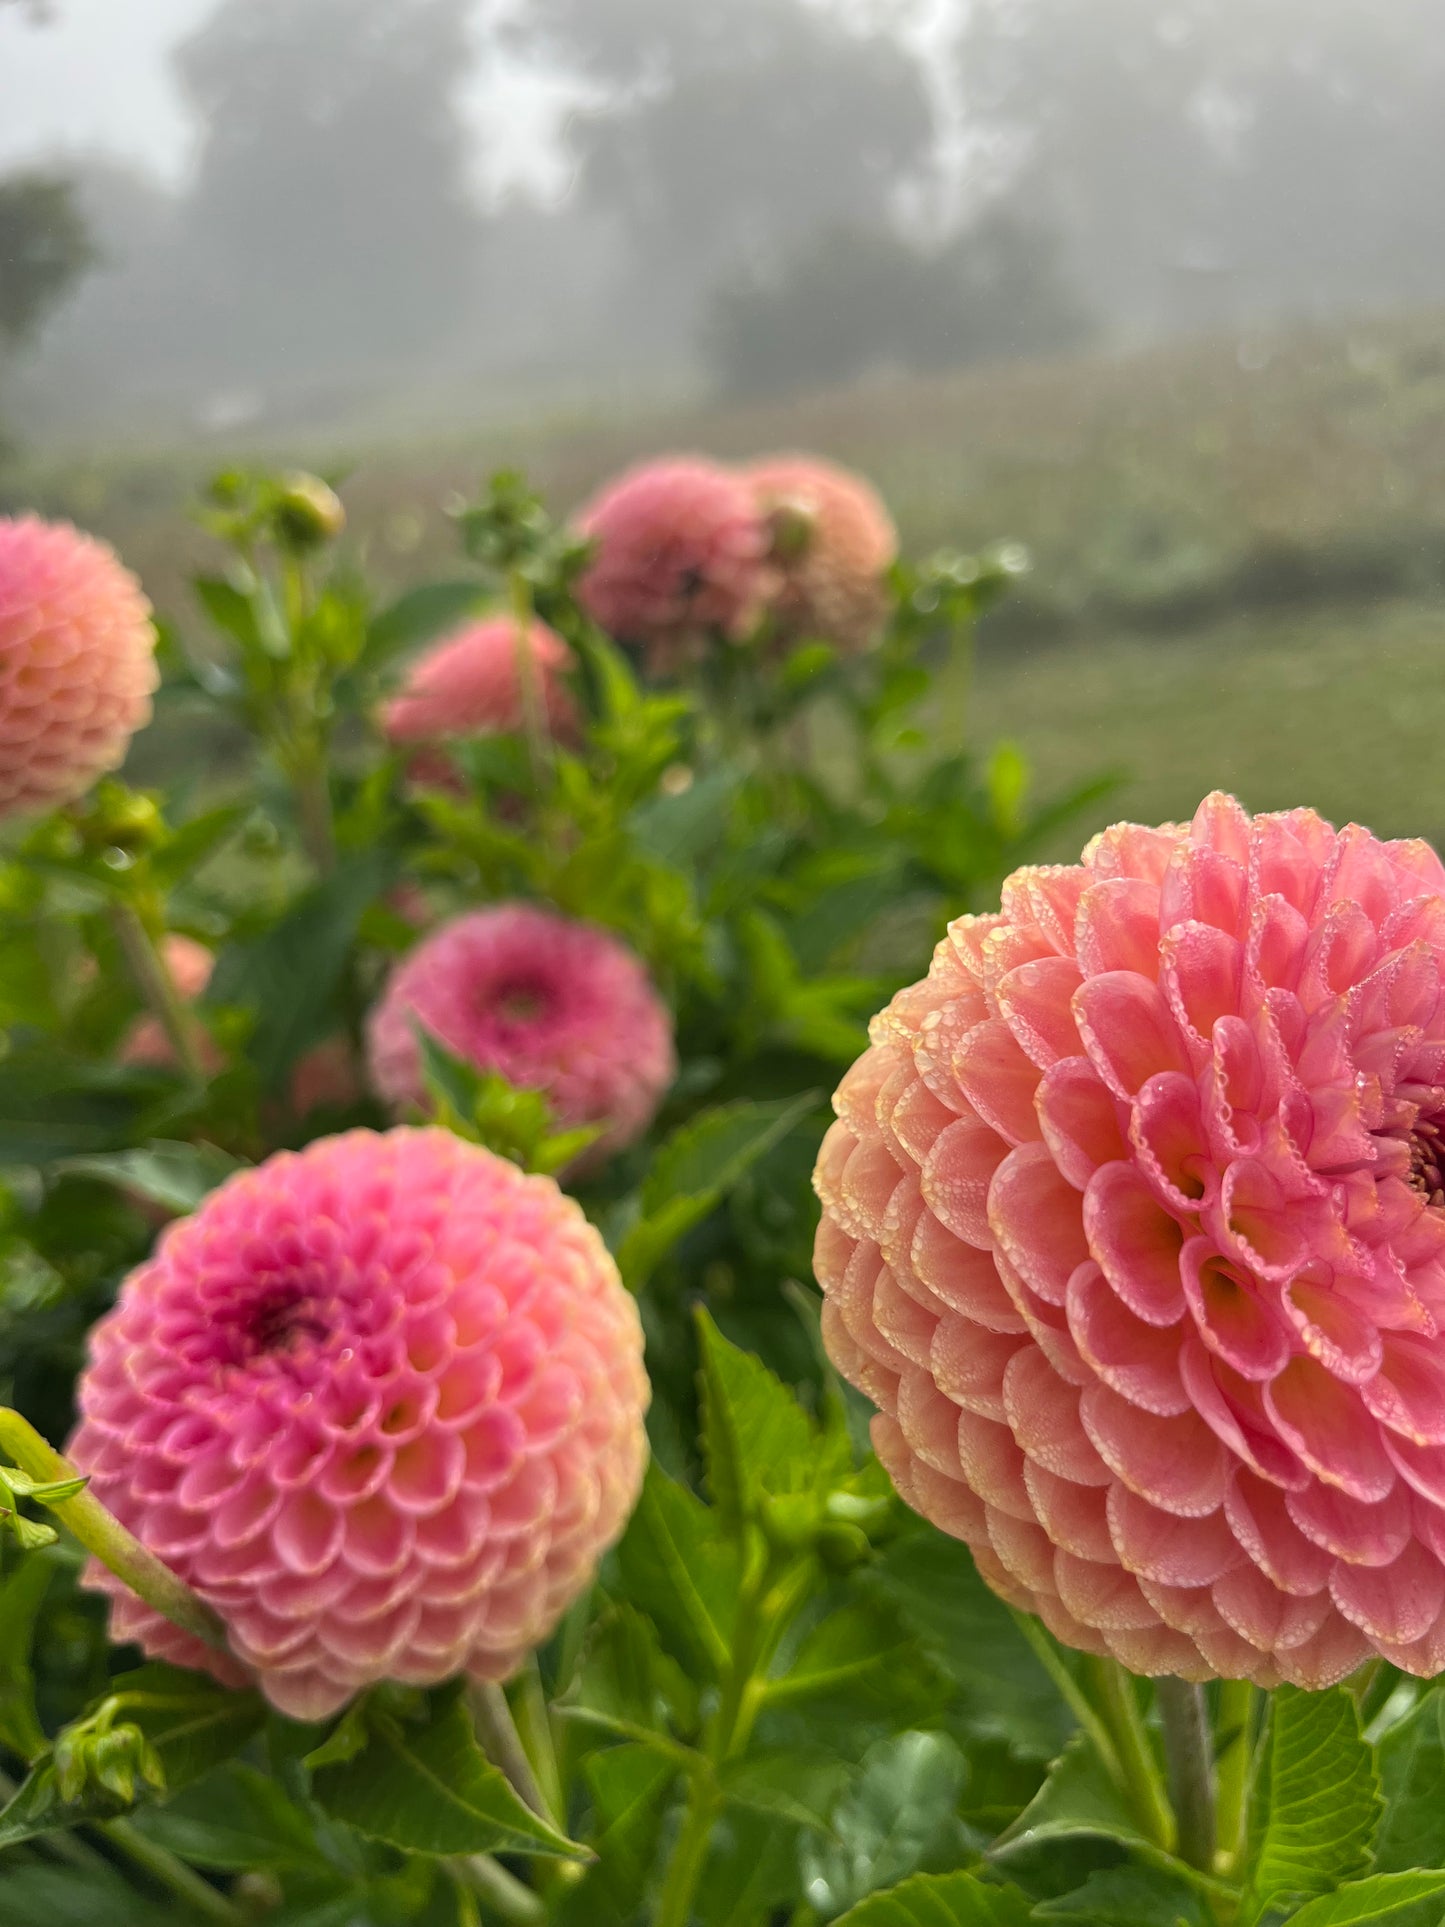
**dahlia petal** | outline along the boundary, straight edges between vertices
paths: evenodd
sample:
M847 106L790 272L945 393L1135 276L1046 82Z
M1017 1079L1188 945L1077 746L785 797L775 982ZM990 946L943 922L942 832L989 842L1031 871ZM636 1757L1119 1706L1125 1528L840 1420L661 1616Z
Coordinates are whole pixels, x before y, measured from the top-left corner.
M1301 1489L1286 1493L1286 1506L1292 1520L1313 1542L1349 1564L1388 1565L1398 1557L1411 1537L1412 1515L1409 1492L1398 1482L1382 1501L1366 1503L1316 1479Z
M1187 1073L1190 1067L1180 1034L1161 992L1152 982L1129 971L1115 971L1086 979L1074 996L1074 1013L1085 1050L1106 1084L1121 1099L1131 1099L1151 1076L1168 1071Z
M1083 1221L1089 1251L1122 1301L1145 1322L1161 1326L1176 1324L1186 1309L1180 1271L1183 1240L1179 1223L1159 1206L1143 1177L1129 1164L1122 1162L1101 1167L1090 1182L1084 1198Z
M1041 1075L1001 1018L990 1018L968 1031L952 1053L952 1069L960 1091L977 1116L996 1130L1012 1146L1037 1140L1041 1136L1033 1101Z
M1004 1415L1015 1440L1030 1460L1059 1477L1081 1485L1107 1485L1110 1474L1078 1416L1079 1392L1059 1377L1036 1348L1024 1346L1008 1361L1003 1380Z
M1190 921L1175 925L1158 944L1162 962L1160 982L1169 1008L1181 1029L1204 1052L1219 1018L1239 1010L1244 976L1244 949L1237 939L1209 923Z
M1418 1542L1407 1545L1394 1562L1384 1566L1337 1565L1331 1577L1330 1593L1341 1613L1372 1638L1407 1643L1423 1636L1434 1624L1445 1605L1445 1567Z
M1202 1516L1217 1509L1224 1497L1229 1463L1215 1436L1193 1411L1168 1418L1144 1412L1101 1383L1084 1389L1079 1412L1085 1429L1104 1462L1129 1488L1163 1510L1185 1516Z
M1239 1563L1243 1556L1222 1510L1197 1518L1186 1518L1158 1509L1121 1484L1114 1484L1108 1493L1108 1516L1112 1539L1120 1560L1127 1570L1172 1586L1206 1586Z
M995 1172L988 1195L989 1224L996 1243L1031 1289L1052 1304L1064 1303L1070 1276L1089 1255L1083 1228L1080 1195L1060 1174L1044 1144L1033 1144L1011 1151Z
M1326 1586L1334 1563L1331 1555L1308 1539L1294 1523L1281 1490L1246 1469L1235 1473L1225 1498L1225 1509L1233 1534L1253 1562L1282 1592L1301 1597L1316 1595Z
M1134 877L1118 877L1090 884L1079 895L1074 928L1074 952L1081 970L1091 976L1113 971L1135 972L1153 981L1159 970L1159 891L1157 883Z
M1131 1107L1129 1138L1141 1166L1166 1208L1184 1215L1210 1202L1220 1185L1194 1079L1175 1073L1162 1073L1145 1081Z
M982 1118L968 1116L948 1126L936 1140L923 1165L920 1178L922 1196L932 1212L957 1237L984 1250L992 1243L988 1217L988 1197L994 1175L1009 1152L1009 1144Z
M1435 1347L1419 1337L1406 1333L1381 1334L1381 1364L1377 1376L1361 1384L1361 1396L1366 1406L1383 1425L1419 1446L1445 1445L1445 1367Z
M1283 1651L1302 1644L1319 1631L1330 1611L1331 1599L1327 1590L1300 1598L1279 1590L1256 1565L1245 1563L1235 1566L1213 1582L1212 1599L1218 1611L1235 1632L1263 1653Z
M1283 1439L1318 1476L1361 1501L1383 1500L1393 1484L1396 1475L1381 1443L1378 1430L1353 1387L1343 1384L1313 1357L1296 1355L1264 1391L1264 1405Z
M1105 1384L1142 1409L1166 1416L1186 1411L1192 1402L1179 1373L1179 1334L1171 1328L1162 1329L1138 1318L1119 1298L1096 1265L1086 1261L1070 1278L1067 1306L1070 1328L1081 1356Z
M1069 1000L1081 982L1080 969L1071 959L1049 955L1018 965L1004 976L995 990L998 1010L1021 1048L1041 1071L1062 1059L1078 1055L1080 1043Z
M1286 1329L1246 1274L1223 1258L1206 1237L1188 1239L1181 1254L1181 1272L1185 1297L1203 1343L1243 1377L1252 1380L1269 1380L1283 1369L1291 1353Z
M1097 1168L1127 1156L1127 1148L1120 1129L1116 1102L1085 1056L1063 1057L1046 1070L1037 1089L1035 1104L1044 1140L1058 1168L1067 1181L1082 1191Z

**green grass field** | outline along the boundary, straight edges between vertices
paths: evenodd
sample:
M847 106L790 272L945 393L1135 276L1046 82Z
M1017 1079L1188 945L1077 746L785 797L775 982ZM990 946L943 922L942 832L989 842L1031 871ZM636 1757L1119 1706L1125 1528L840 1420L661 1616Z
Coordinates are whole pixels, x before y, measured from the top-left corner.
M499 465L523 464L562 510L626 460L680 446L731 457L808 446L866 470L891 502L911 552L1011 537L1028 545L1034 568L982 637L974 697L980 734L1017 738L1035 762L1043 793L1108 763L1129 775L1112 808L1146 818L1186 814L1205 789L1228 785L1256 808L1306 801L1389 833L1422 832L1445 840L1445 781L1436 768L1445 733L1445 317L1424 316L1272 341L1203 343L1132 356L1000 367L747 408L644 411L498 425L459 407L457 429L377 448L270 445L247 456L344 467L352 530L374 574L392 586L457 568L445 502ZM197 453L36 461L18 486L42 508L66 512L117 540L166 614L188 616L185 574L207 558L208 541L185 517L186 496L230 448Z

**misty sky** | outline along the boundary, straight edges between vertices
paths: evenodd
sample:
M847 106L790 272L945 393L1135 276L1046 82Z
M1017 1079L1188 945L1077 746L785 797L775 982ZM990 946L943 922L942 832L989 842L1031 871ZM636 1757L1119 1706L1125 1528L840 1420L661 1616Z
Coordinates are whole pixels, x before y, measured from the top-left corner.
M23 4L0 7L0 167L66 153L99 152L142 161L174 183L184 174L191 156L194 132L169 70L168 51L213 12L218 0L52 0L50 17L42 27L32 23ZM477 120L502 133L501 151L491 156L491 177L504 185L516 180L555 193L565 180L548 138L568 99L564 83L514 69L479 74L468 103Z

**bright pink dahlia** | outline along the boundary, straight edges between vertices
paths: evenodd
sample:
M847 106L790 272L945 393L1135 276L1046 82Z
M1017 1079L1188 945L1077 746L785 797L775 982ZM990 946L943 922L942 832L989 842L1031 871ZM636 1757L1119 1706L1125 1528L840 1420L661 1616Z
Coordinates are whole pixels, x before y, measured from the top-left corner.
M164 1234L154 1257L125 1280L117 1306L94 1331L70 1453L104 1503L223 1617L235 1661L215 1657L92 1564L88 1582L111 1596L113 1636L232 1681L253 1678L278 1708L300 1719L322 1718L377 1679L432 1684L464 1669L481 1678L504 1678L553 1626L619 1532L635 1500L647 1452L643 1416L649 1398L638 1313L596 1231L556 1186L437 1129L323 1138L235 1177Z
M606 1127L585 1156L590 1165L632 1142L645 1130L676 1071L672 1021L640 959L607 931L516 901L469 913L444 924L401 959L368 1021L368 1044L373 1088L398 1109L427 1103L415 1024L468 1063L548 1095L559 1129L598 1124Z
M0 520L0 814L54 806L80 796L101 774L120 765L132 735L151 718L150 697L157 681L150 607L137 581L107 545L63 524L27 516Z
M717 464L691 456L652 461L624 472L592 499L576 518L579 531L597 541L596 555L578 583L578 599L601 627L620 640L644 649L654 669L666 670L720 633L730 639L744 635L760 614L770 582L766 561L770 535L747 483Z
M539 702L552 734L564 741L576 740L578 711L563 676L575 663L567 643L546 624L535 620L524 633L512 617L503 615L472 623L433 647L411 666L403 689L385 706L383 728L392 744L435 743L451 738L520 731L526 720L521 647L530 651Z
M1307 809L1256 818L1216 794L1186 827L1117 825L1091 843L1080 866L1020 869L1004 886L1002 914L958 919L928 973L874 1021L872 1046L844 1080L815 1178L825 1209L816 1252L831 1357L879 1406L874 1443L904 1497L969 1546L991 1586L1075 1646L1112 1653L1135 1671L1326 1685L1376 1651L1418 1675L1445 1667L1445 867L1424 842L1382 842L1356 825L1337 832Z
M789 641L821 636L848 654L864 650L877 640L887 612L886 572L897 557L898 533L880 496L862 477L807 455L780 455L750 465L742 474L767 518L772 535L772 559L780 581L769 607L780 636Z

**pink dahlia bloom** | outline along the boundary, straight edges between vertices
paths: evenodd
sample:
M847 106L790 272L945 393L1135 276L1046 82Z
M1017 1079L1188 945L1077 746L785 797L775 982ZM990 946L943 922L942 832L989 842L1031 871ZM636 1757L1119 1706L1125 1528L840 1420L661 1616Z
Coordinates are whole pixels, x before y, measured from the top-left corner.
M881 498L863 478L837 466L803 455L781 455L750 465L742 474L768 520L772 536L772 560L780 581L769 608L780 636L787 642L821 636L848 654L865 650L877 640L889 608L885 576L897 555L897 531Z
M386 705L382 720L386 736L393 744L435 744L451 738L521 731L527 722L521 647L529 649L539 701L552 734L562 741L575 741L579 726L577 708L563 676L575 663L566 642L548 626L536 620L524 634L511 616L495 616L469 625L434 647L413 664L401 691Z
M137 581L107 545L65 525L27 516L0 520L0 814L51 807L81 795L99 776L121 764L132 735L149 720L157 675L150 607Z
M416 1023L455 1055L516 1085L546 1093L560 1129L598 1124L605 1129L584 1156L590 1166L643 1134L676 1071L672 1021L641 961L623 944L600 928L519 901L469 913L444 924L401 959L368 1021L368 1046L373 1087L384 1100L399 1108L427 1104Z
M1091 843L1080 866L1021 869L1004 885L1002 914L959 918L938 948L930 973L875 1019L871 1047L842 1083L815 1179L825 1208L816 1251L830 1355L879 1408L874 1443L905 1499L971 1548L988 1583L1076 1647L1113 1654L1135 1671L1325 1686L1376 1652L1417 1675L1445 1667L1445 868L1424 842L1382 842L1356 825L1337 832L1307 809L1255 818L1216 794L1187 826L1115 826Z
M704 458L680 457L650 462L628 470L597 494L576 518L579 532L595 539L598 551L576 587L580 602L601 627L620 640L644 649L653 668L664 671L717 636L741 638L762 612L770 580L767 565L768 533L749 487L737 476Z
M596 1231L556 1186L437 1129L323 1138L235 1177L164 1234L154 1257L126 1280L115 1308L94 1331L70 1453L107 1506L222 1616L231 1656L218 1658L140 1602L104 1569L91 1565L88 1582L111 1597L113 1635L234 1682L252 1678L284 1713L319 1719L380 1678L428 1685L465 1670L480 1678L504 1678L550 1630L626 1522L643 1473L647 1390L638 1313Z

